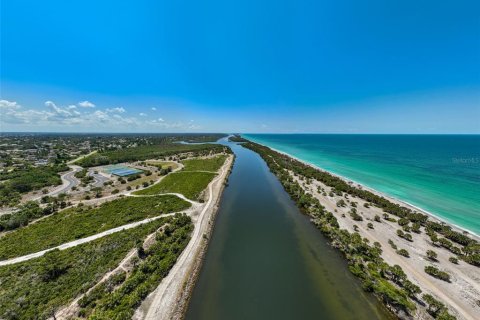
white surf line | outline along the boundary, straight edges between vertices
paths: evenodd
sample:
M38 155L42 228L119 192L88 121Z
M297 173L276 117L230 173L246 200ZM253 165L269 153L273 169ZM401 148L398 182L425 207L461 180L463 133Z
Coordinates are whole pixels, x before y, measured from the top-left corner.
M19 257L14 258L7 260L0 261L0 266L4 266L26 261L43 256L46 253L56 249L63 250L77 246L82 244L87 243L92 241L117 232L133 228L138 226L144 224L157 220L161 218L170 216L174 215L178 213L188 212L189 210L165 214L128 224L111 229L105 231L88 237L65 243L61 245L51 248L34 253Z
M183 251L175 264L165 278L163 278L158 287L151 294L153 299L145 315L141 317L148 320L168 319L170 315L166 313L173 311L172 307L178 294L183 286L184 280L174 281L180 278L184 279L191 266L190 262L196 257L197 250L204 238L200 236L205 230L201 227L207 225L209 216L205 215L206 212L210 207L214 198L213 189L213 185L225 178L227 169L230 165L228 158L224 166L222 166L220 174L216 178L212 180L208 187L209 197L198 217L191 239L187 246Z

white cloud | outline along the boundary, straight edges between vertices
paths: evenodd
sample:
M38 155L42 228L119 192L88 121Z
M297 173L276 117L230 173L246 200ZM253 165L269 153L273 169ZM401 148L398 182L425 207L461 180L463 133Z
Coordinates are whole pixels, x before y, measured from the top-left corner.
M200 127L187 120L184 122L180 121L170 122L160 117L158 117L152 120L146 113L139 113L137 117L129 117L124 115L126 111L123 107L109 108L102 110L95 110L80 108L76 105L61 106L50 100L45 102L44 107L32 109L25 108L13 101L4 100L0 100L0 124L5 125L5 129L9 124L13 130L25 130L44 129L65 131L70 130L72 131L77 130L81 131L86 130L117 131L154 130L177 131L198 130Z
M0 109L18 109L22 107L16 102L14 102L6 100L0 100Z
M83 102L79 102L78 105L79 106L85 108L94 108L95 106L96 105L88 101L81 101Z
M158 109L156 107L152 107L151 110L156 111Z
M106 112L111 113L124 113L127 111L122 107L117 107L113 108L108 108L107 107Z

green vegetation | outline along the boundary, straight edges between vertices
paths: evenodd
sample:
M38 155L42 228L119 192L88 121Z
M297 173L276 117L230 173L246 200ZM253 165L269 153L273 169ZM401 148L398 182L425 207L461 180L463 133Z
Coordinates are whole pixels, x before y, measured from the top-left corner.
M358 214L355 208L352 208L349 212L349 213L351 217L354 221L363 221L363 217ZM372 226L373 228L373 225Z
M362 238L358 232L352 233L340 228L336 218L332 213L325 210L318 200L310 194L306 193L291 175L290 172L307 179L316 179L328 186L333 187L336 193L344 193L359 197L391 214L401 217L407 217L413 222L425 223L427 217L410 211L368 191L355 188L342 180L325 172L315 169L296 160L260 145L250 142L242 146L257 152L265 161L273 173L278 177L284 188L290 195L302 212L310 216L317 227L324 235L330 239L333 245L343 253L349 264L350 271L362 280L362 286L365 291L373 292L379 299L394 310L401 310L408 314L412 314L416 307L412 299L418 300L421 289L408 280L402 269L397 265L391 266L384 262L381 256L382 249L377 245L370 246L367 239ZM394 241L389 241L390 245L396 248ZM443 315L451 317L448 312ZM387 213L385 219L390 219Z
M176 169L178 166L177 162L167 161L150 160L145 162L146 166L147 165L155 166L160 169L169 169L170 167L170 172L172 169Z
M427 310L430 315L435 319L446 320L452 320L456 319L455 317L449 314L447 309L444 304L439 301L429 294L424 294L422 297L425 302L428 306Z
M228 140L232 142L241 142L239 143L245 142L249 142L248 140L241 137L240 135L236 134L237 135L230 136Z
M409 252L405 249L399 249L401 250L397 250L396 253L400 255L408 258L409 256Z
M64 171L69 171L68 167L64 165L52 165L54 166L34 167L29 167L22 169L17 169L13 171L4 173L0 173L0 199L0 206L12 206L17 204L21 198L21 195L28 192L41 189L45 187L62 184L61 179L58 173Z
M126 162L141 161L175 155L181 153L192 153L194 156L207 155L223 152L229 152L230 150L224 146L213 144L191 144L167 143L166 144L152 145L146 145L116 150L99 152L79 160L78 164L85 167L88 167Z
M190 159L182 161L184 165L184 171L206 171L217 172L221 167L224 163L226 159L226 155L216 156L211 158L201 159Z
M103 319L107 320L114 319L131 319L133 313L145 297L157 287L162 278L166 276L175 263L178 257L188 243L193 226L189 217L185 215L178 215L175 220L166 227L163 233L158 233L156 237L156 243L147 250L140 249L140 260L124 282L122 275L115 283L122 282L124 283L117 288L112 290L112 286L107 283L98 287L91 293L80 301L81 309L79 313L81 317L88 317L92 319Z
M211 180L215 177L215 173L203 172L191 172L189 171L185 172L181 171L179 172L171 173L165 177L158 183L148 188L134 192L134 194L141 195L152 195L164 193L181 193L186 197L193 200L198 200L203 190L207 187Z
M66 209L26 227L19 229L0 238L0 259L6 259L31 253L54 247L63 243L87 237L116 227L162 214L184 210L190 207L189 203L173 195L166 195L153 197L127 197L107 202L96 208L84 207L86 206Z
M23 205L18 206L18 211L10 214L5 214L0 216L0 231L7 231L12 230L28 225L31 221L39 218L43 216L51 214L56 211L59 205L57 202L50 204L44 208L40 207L38 203L33 201L29 201Z
M426 266L424 270L426 273L434 277L442 280L448 282L450 282L450 276L448 273L444 272L433 266Z
M391 247L395 250L397 250L397 245L390 239L389 238L388 242Z
M148 270L143 268L143 262L137 265L132 274L125 281L125 274L118 275L106 283L110 289L124 281L123 292L128 291L126 284L139 283L135 286L142 289L146 286L156 286L160 280L168 271L188 241L191 224L188 217L179 216L163 218L142 226L110 235L76 247L62 251L55 250L42 257L28 261L0 268L0 282L2 286L0 293L0 318L8 320L13 319L45 319L53 316L56 310L70 302L80 294L85 292L101 279L104 274L117 266L130 250L134 249L136 244L143 241L147 235L153 233L168 222L170 232L156 236L160 240L151 248L156 259L151 261L163 272L155 274L158 276L144 279L135 275ZM139 290L132 291L124 297L131 302ZM115 294L107 294L108 297Z
M428 258L433 261L437 261L437 253L435 251L431 250L427 250L427 252L426 253Z
M451 263L458 264L458 259L455 257L450 257L449 260Z
M397 235L402 238L406 239L408 241L413 242L413 240L412 235L408 233L404 233L402 230L398 229L397 231Z

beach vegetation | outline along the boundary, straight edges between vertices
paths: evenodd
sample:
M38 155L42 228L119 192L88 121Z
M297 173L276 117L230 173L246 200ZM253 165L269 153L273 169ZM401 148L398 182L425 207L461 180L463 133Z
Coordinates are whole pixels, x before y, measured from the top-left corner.
M397 250L397 245L390 239L389 238L388 242L391 247L395 250Z
M426 254L428 258L429 259L433 261L437 261L437 253L435 251L431 250L427 250Z
M450 275L446 272L442 271L437 268L433 266L426 266L424 269L425 272L430 275L434 277L442 280L448 282L450 282Z
M458 258L454 257L450 257L449 260L450 262L454 264L458 264Z
M409 256L410 258L409 253L406 249L400 249L395 252L400 255L408 258Z

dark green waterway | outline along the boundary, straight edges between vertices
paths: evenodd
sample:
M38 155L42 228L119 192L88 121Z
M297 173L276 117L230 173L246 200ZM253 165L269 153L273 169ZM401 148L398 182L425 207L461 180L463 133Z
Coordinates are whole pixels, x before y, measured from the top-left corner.
M224 142L230 146L237 156L228 186L224 191L214 230L200 275L191 299L186 318L211 320L226 319L390 319L391 317L381 304L372 296L363 292L357 279L349 273L346 262L335 249L331 248L323 236L297 208L274 175L270 173L265 163L257 154L238 145Z

